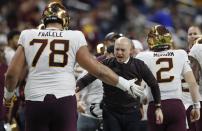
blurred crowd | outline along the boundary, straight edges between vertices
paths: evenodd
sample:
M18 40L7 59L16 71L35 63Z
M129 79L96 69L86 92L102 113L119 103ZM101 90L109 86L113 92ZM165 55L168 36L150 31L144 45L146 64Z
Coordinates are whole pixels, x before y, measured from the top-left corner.
M196 25L202 27L202 8L201 10L202 2L199 0L143 0L63 0L62 2L67 8L69 14L71 18L70 23L70 28L81 30L85 34L89 44L91 51L95 51L97 44L101 43L105 35L111 31L120 32L129 37L140 40L143 44L144 48L146 48L145 40L146 34L148 28L155 23L161 24L167 26L175 34L176 34L175 38L180 47L186 45L186 31L190 25ZM37 27L39 24L42 12L45 6L50 0L15 0L15 3L11 0L0 0L0 43L6 43L6 34L13 30L18 30L20 31L24 29Z
M187 31L190 26L194 25L202 28L202 9L199 7L202 7L202 0L62 0L63 5L65 5L68 10L70 17L70 29L74 29L81 30L84 34L88 42L90 51L95 54L101 52L97 52L97 45L103 47L101 43L103 43L106 36L109 32L117 32L129 38L133 39L133 42L139 44L141 50L147 50L146 36L149 28L156 24L160 24L165 26L172 32L175 43L176 48L187 48ZM15 0L15 2L12 0L0 0L0 45L6 45L14 50L18 47L13 46L11 39L13 39L14 44L16 44L21 30L35 28L40 24L41 15L45 6L51 1L61 1L59 0ZM20 117L24 117L23 113L22 115L24 105L19 101L18 105L22 105L18 112ZM13 56L12 51L7 50L9 51L5 51L5 56L8 56L7 61L7 65L9 65L9 54ZM24 121L24 118L19 118L18 122L20 120ZM2 67L6 70L8 67ZM19 91L19 95L23 91ZM15 34L18 37L14 38ZM18 125L23 127L25 125ZM25 124L22 121L21 124ZM12 113L15 114L15 111Z

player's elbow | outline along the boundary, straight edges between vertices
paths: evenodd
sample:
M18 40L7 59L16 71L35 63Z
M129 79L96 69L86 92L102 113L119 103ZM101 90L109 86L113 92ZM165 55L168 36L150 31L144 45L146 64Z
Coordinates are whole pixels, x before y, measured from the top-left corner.
M108 74L108 70L107 69L104 65L100 65L94 73L93 76L94 74L97 78L101 79L105 78Z
M189 90L192 95L194 93L195 94L197 92L198 95L198 92L199 92L199 87L198 84L196 82L190 82L188 84L189 85ZM195 93L194 92L195 92Z

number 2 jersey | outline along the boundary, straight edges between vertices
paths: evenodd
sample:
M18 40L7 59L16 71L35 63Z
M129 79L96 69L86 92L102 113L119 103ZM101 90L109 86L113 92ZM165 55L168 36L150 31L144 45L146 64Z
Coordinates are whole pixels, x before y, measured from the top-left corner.
M187 53L183 50L166 50L168 51L154 52L149 51L145 52L142 52L137 55L136 58L143 60L148 66L156 78L159 84L161 94L161 98L162 100L169 99L181 99L182 95L181 80L181 76L183 76L186 72L191 71L191 67L190 67ZM152 93L148 93L149 95L149 100L152 101L153 99L151 95L150 94Z
M84 36L81 31L64 30L60 30L53 28L49 28L44 30L34 29L26 30L22 31L19 39L18 44L24 47L24 50L29 72L27 78L27 82L25 88L25 99L35 101L43 101L46 94L54 94L58 98L75 94L75 89L76 85L74 73L74 68L76 61L76 54L81 46L88 45Z

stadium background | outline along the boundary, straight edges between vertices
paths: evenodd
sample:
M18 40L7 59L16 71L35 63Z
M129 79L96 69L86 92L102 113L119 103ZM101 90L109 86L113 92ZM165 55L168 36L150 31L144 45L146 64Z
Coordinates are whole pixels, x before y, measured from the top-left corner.
M113 31L121 33L133 39L139 40L143 45L144 49L147 49L146 37L148 29L154 24L160 24L164 25L169 28L173 32L174 40L178 48L186 48L187 44L187 31L188 27L192 25L196 25L202 28L202 0L62 0L61 2L65 5L71 18L70 23L70 29L77 29L82 31L85 35L90 47L92 52L96 53L96 45L103 42L104 38L106 34ZM25 29L36 28L40 23L41 15L45 6L51 1L61 1L59 0L0 0L0 44L7 44L7 35L10 31L15 30L21 31Z
M61 2L67 7L69 14L71 18L70 24L71 29L77 29L83 31L88 41L89 45L94 50L97 44L101 42L106 34L112 31L116 31L134 39L138 39L142 42L144 47L146 48L146 44L145 41L147 29L149 27L153 24L158 23L167 26L173 32L175 40L178 46L182 47L186 45L186 35L187 30L190 25L198 25L202 27L202 0L62 0ZM6 35L9 31L14 29L21 30L28 28L35 28L40 24L40 20L43 9L50 0L0 0L0 43L6 43ZM61 0L54 0L59 1Z

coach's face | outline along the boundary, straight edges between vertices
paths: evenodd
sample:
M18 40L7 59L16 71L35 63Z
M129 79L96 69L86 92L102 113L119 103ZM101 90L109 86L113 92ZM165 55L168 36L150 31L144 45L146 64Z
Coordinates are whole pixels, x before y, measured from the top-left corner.
M194 42L198 37L197 35L200 35L201 33L200 29L197 27L193 26L189 28L188 31L188 35L187 39L188 37L189 48L191 48L193 46Z
M115 41L114 54L118 62L122 63L126 61L130 56L131 43L130 45L129 41L130 42L128 38L124 37L121 37Z

